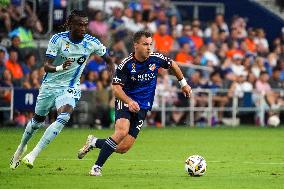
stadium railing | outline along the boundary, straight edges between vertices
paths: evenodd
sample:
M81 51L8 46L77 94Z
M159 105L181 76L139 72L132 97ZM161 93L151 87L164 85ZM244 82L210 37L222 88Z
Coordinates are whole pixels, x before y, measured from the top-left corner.
M161 125L163 126L167 125L166 120L166 112L180 111L188 113L188 120L184 123L189 126L196 126L195 112L203 113L206 117L206 125L212 126L212 120L213 118L217 119L216 115L220 112L227 112L231 115L229 117L227 116L222 120L225 124L233 126L238 126L239 122L238 118L239 114L245 114L249 112L255 113L256 118L258 118L261 126L265 126L265 116L266 112L271 111L275 111L270 108L267 104L265 98L265 94L257 91L247 92L243 92L243 97L240 97L234 94L227 104L223 107L214 106L213 96L216 96L216 94L221 94L226 95L229 90L225 89L216 89L212 90L208 89L194 89L191 97L188 101L189 106L169 106L166 94L166 91L158 91L155 98L159 100L153 108L153 111L161 112ZM207 106L194 106L197 104L196 101L197 97L201 94L206 97ZM283 107L279 107L276 111L283 111L284 109ZM274 92L284 92L284 90L278 90ZM182 93L181 90L176 90L177 93ZM170 90L173 92L173 89Z
M247 116L247 113L253 113L259 120L259 124L264 127L265 123L265 114L270 111L275 111L277 112L284 111L284 107L280 107L276 110L272 110L267 104L263 93L260 93L256 91L248 92L244 92L241 98L236 95L233 95L228 104L223 107L214 106L214 102L213 98L217 93L225 95L227 94L228 90L221 89L217 90L203 89L194 89L191 99L185 99L188 103L183 102L177 106L173 103L169 103L169 96L167 96L167 92L181 93L180 89L175 90L173 88L156 91L154 106L152 111L161 113L161 126L170 125L167 123L169 112L184 112L187 118L185 124L189 126L194 126L197 124L196 115L194 115L198 112L206 117L206 121L205 125L212 126L212 119L220 112L226 112L230 115L225 116L228 121L225 123L232 126L238 126L239 122L238 120L240 115ZM11 88L0 88L0 94L4 94L4 91L10 93L11 97L10 103L0 104L0 111L10 112L10 120L13 120L14 111L33 111L36 101L38 90L15 89ZM81 100L76 109L74 114L76 114L74 121L78 124L93 124L95 120L93 120L95 111L98 111L96 107L100 105L100 101L96 100L97 91L83 91ZM196 106L197 98L201 93L206 98L206 106ZM277 92L284 94L284 90L278 90ZM0 102L4 101L1 95ZM15 109L16 108L21 108L21 110ZM18 97L22 95L22 99ZM182 99L177 98L178 100Z

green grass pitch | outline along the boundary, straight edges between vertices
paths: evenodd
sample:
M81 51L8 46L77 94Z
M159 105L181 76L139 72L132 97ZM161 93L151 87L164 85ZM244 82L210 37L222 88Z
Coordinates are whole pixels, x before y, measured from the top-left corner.
M22 165L13 171L9 169L9 161L22 135L23 129L10 129L4 128L0 129L0 188L7 189L43 189L47 188L58 189L82 189L129 188L182 189L186 188L199 189L284 189L284 128L263 128L249 127L227 128L190 128L178 127L161 129L151 128L144 128L138 137L137 141L131 150L125 154L113 154L104 167L102 177L94 177L88 176L89 169L93 164L98 154L98 150L91 151L83 160L77 159L77 151L83 144L88 134L94 134L99 137L108 137L113 130L70 129L65 128L55 140L43 151L35 162L33 170ZM207 171L204 177L189 177L184 170L184 162L187 157L194 154L202 155L207 160ZM41 136L44 130L42 128L29 143L28 152L32 149Z

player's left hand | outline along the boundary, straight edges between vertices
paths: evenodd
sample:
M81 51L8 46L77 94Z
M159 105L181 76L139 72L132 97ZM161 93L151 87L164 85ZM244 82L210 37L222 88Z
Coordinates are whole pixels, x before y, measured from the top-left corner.
M191 96L192 92L192 90L190 86L189 85L185 85L187 86L182 87L182 91L185 97L188 98Z

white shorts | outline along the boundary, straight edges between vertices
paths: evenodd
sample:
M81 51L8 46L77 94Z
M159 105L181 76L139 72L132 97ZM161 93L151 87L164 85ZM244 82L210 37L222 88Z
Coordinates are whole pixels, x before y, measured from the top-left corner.
M42 116L46 116L49 112L51 108L55 106L57 110L63 106L68 104L72 106L73 108L74 109L81 96L81 90L77 88L60 88L62 89L57 88L41 87L41 88L38 95L35 109L35 113L38 115Z

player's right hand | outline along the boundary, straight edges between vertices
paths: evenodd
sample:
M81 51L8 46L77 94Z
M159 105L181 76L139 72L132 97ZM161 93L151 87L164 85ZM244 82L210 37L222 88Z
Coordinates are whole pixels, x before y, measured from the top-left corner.
M129 111L137 113L135 112L138 112L140 109L139 104L136 102L132 100L128 103Z
M72 63L70 60L66 60L63 64L64 65L62 65L64 70L70 69L69 68Z

